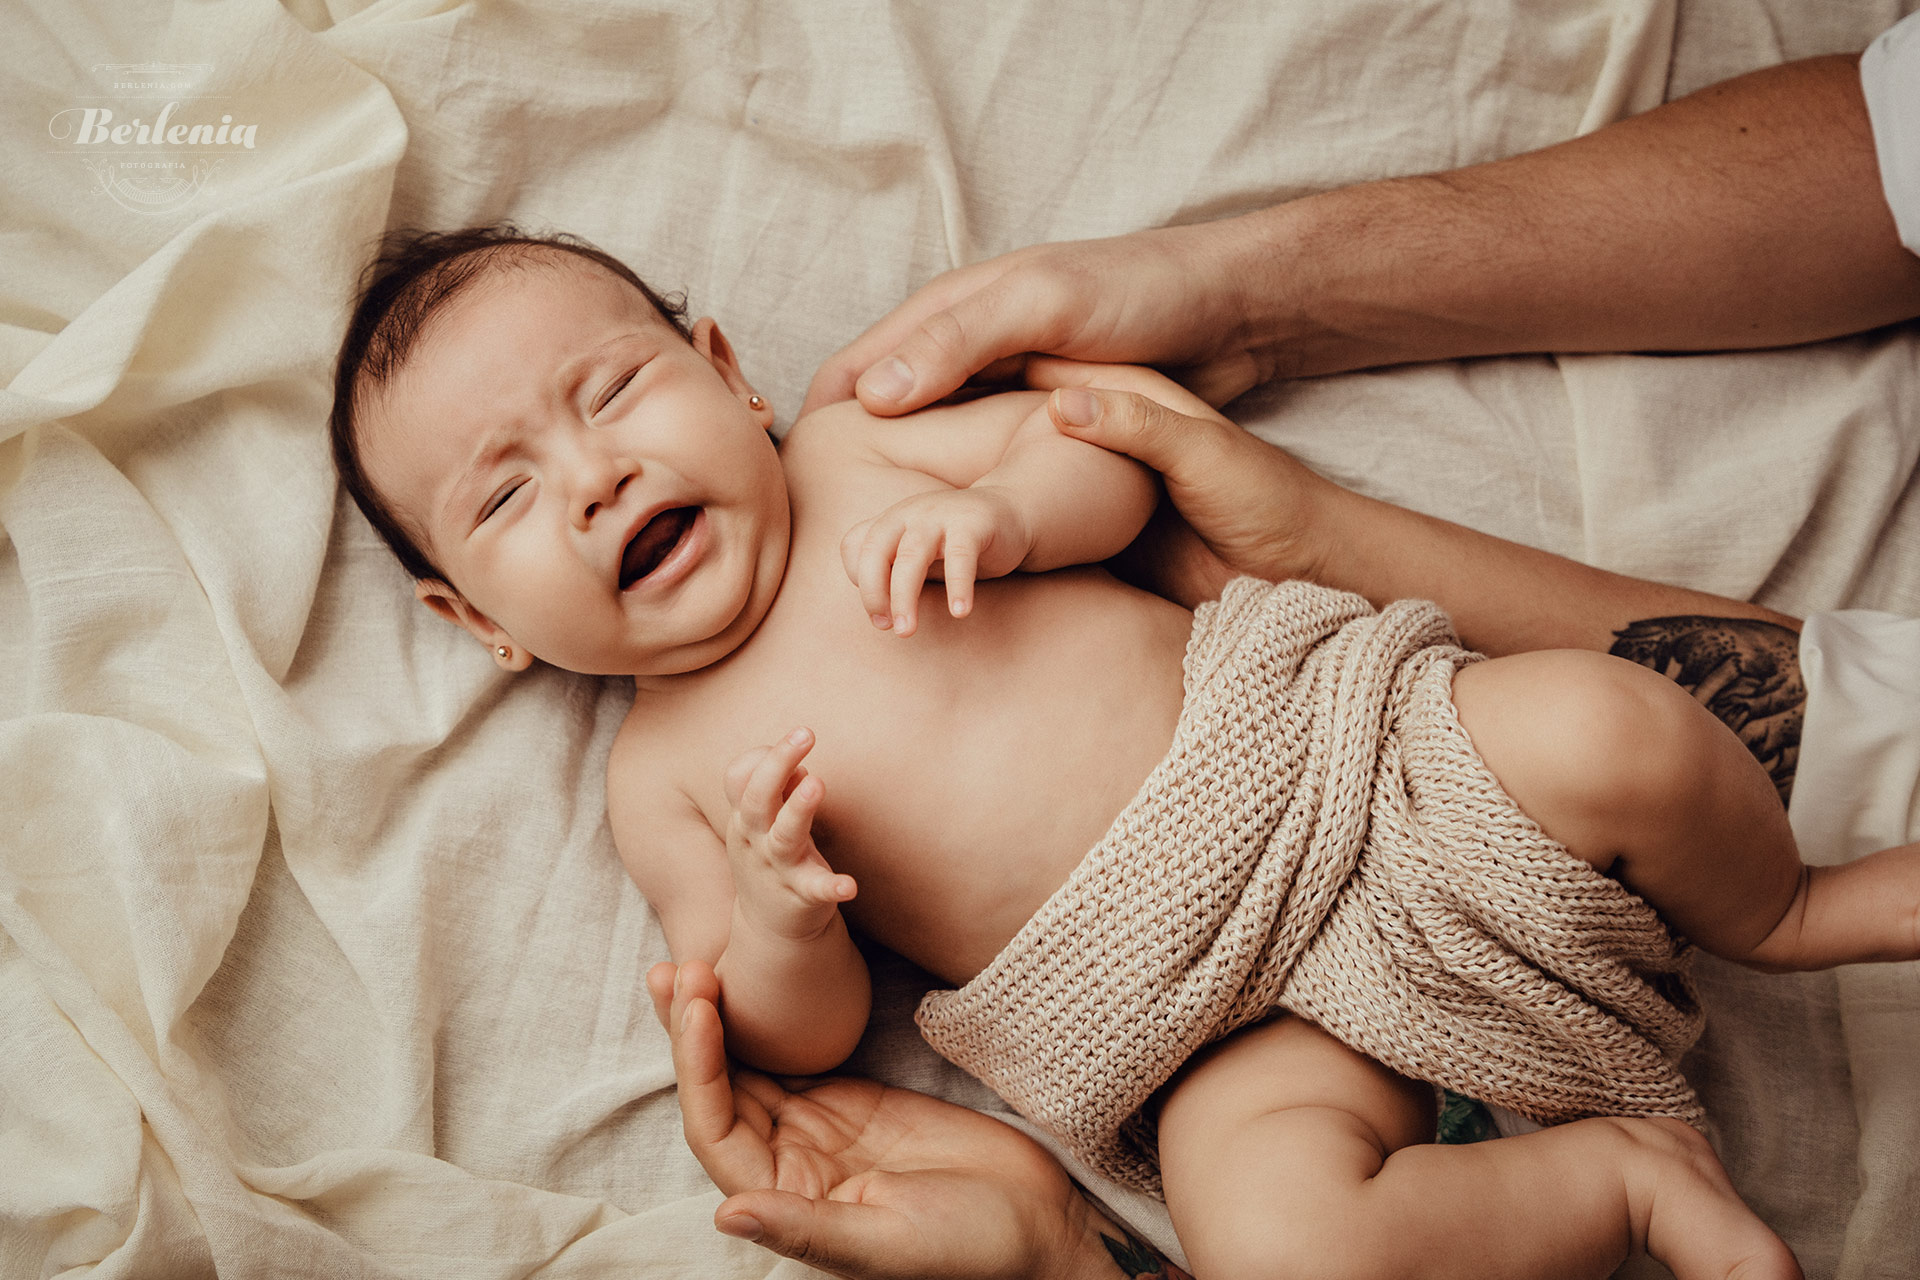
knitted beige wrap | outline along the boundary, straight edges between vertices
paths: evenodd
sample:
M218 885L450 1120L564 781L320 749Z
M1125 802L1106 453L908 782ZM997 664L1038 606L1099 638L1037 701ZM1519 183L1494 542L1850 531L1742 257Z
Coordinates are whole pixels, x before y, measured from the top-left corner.
M1185 660L1186 700L1170 751L1104 838L989 966L960 990L929 993L916 1015L926 1039L1107 1177L1160 1194L1150 1097L1200 1047L1283 1007L1399 1072L1550 1122L1594 1114L1677 1117L1699 1126L1704 1113L1673 1061L1697 1038L1702 1019L1685 970L1689 956L1644 901L1567 852L1516 807L1471 747L1450 701L1453 671L1480 658L1458 647L1444 613L1426 602L1402 602L1377 613L1360 597L1296 582L1277 586L1242 578L1197 613Z

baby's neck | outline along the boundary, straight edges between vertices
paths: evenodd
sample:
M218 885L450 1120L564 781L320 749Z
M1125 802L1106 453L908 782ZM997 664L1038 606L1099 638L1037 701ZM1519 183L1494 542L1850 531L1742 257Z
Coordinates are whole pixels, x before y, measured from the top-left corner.
M692 664L665 671L654 670L630 673L635 685L636 700L651 694L663 693L685 683L689 678L713 674L723 669L752 642L774 610L788 581L788 571L791 566L791 540L780 564L780 575L768 592L750 594L741 614L737 616L716 636L691 651Z

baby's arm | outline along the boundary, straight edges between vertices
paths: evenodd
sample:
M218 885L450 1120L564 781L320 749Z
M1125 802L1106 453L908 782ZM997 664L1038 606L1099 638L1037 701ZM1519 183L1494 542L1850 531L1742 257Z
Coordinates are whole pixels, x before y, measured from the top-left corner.
M910 421L881 423L868 440L878 461L933 478L941 486L906 498L851 529L842 544L844 563L876 625L907 636L915 629L919 592L929 578L945 579L950 613L957 618L970 612L975 579L1099 562L1120 552L1137 536L1156 506L1160 487L1154 473L1136 462L1063 435L1053 425L1042 399L1019 395L995 397L964 407L972 418L995 409L1020 415L1001 448L981 453L979 431L991 431L991 425L915 431Z
M616 778L638 778L630 753L617 748L610 764L609 809L615 840L630 874L659 914L674 961L701 960L714 966L722 984L721 1010L731 1051L742 1060L771 1073L802 1075L827 1071L845 1059L863 1033L870 1006L870 980L864 960L853 943L837 904L854 897L854 881L831 871L811 838L811 823L824 789L799 763L813 744L811 735L798 730L775 745L747 752L729 767L725 786L733 812L724 835L717 833L689 799L644 785L615 785Z

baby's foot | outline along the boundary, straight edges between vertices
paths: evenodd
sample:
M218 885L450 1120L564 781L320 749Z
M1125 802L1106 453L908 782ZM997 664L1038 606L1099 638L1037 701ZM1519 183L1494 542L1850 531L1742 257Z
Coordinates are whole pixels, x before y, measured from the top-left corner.
M1644 1157L1630 1183L1636 1223L1643 1224L1645 1251L1671 1269L1677 1280L1804 1280L1792 1251L1748 1207L1736 1192L1712 1147L1700 1133L1680 1121L1667 1119L1618 1119Z

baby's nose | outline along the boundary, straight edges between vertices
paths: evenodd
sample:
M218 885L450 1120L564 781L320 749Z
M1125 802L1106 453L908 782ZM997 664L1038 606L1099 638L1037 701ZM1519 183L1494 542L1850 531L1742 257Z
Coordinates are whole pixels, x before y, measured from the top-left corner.
M638 475L640 468L633 460L623 457L606 460L588 469L581 479L574 504L576 526L584 531L606 507L615 504L628 482Z

